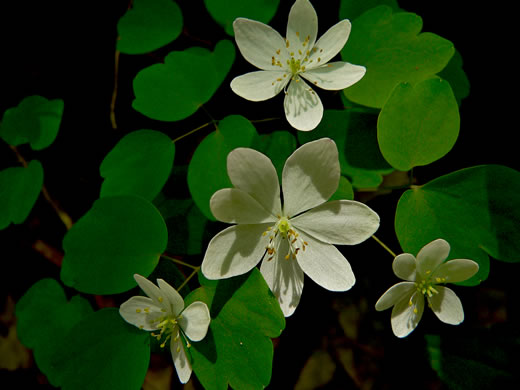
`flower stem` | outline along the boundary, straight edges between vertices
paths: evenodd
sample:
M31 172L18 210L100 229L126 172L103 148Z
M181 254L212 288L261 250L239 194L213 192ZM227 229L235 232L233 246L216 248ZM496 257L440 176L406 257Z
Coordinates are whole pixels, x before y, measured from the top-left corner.
M197 270L201 268L198 266L194 266L188 263L186 263L180 260L170 256L164 254L164 253L160 255L162 256L162 257L172 261L177 264L191 268L195 270Z
M172 141L174 143L189 135L190 135L203 128L213 123L214 122L210 122L206 123L176 138Z
M113 90L110 107L110 119L113 130L117 129L117 125L115 115L115 106L117 97L118 89L118 81L119 65L120 51L116 49L115 53L114 62L114 85Z
M176 290L179 291L188 283L191 278L197 274L200 268L200 266L196 267L195 267L192 272L184 281Z
M372 238L378 242L381 246L395 258L396 256L396 255L390 248L374 235L372 235Z

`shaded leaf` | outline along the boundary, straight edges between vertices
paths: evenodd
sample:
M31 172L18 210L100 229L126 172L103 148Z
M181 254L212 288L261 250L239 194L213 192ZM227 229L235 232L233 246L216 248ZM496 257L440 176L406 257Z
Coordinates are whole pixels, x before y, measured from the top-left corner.
M453 56L447 65L439 74L441 78L448 81L451 86L456 99L459 106L461 105L461 101L469 95L470 91L470 84L466 74L463 69L463 61L462 57L458 51L456 50Z
M288 157L296 150L297 146L296 138L290 133L286 131L275 131L269 134L261 135L258 142L253 147L270 158L277 171L279 180L281 180L283 168Z
M394 13L400 10L397 0L366 0L361 2L357 0L340 0L339 20L346 19L352 20L358 17L363 13L374 7L381 5L386 5L390 7Z

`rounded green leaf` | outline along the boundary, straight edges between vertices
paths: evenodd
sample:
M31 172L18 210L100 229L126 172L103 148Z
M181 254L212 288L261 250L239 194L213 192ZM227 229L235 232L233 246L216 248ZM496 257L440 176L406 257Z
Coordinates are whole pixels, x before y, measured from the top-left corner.
M250 0L246 1L240 0L203 0L208 11L216 22L224 28L225 32L229 35L234 36L233 26L232 25L234 20L239 17L247 18L267 24L275 14L279 4L280 0Z
M10 223L19 224L25 221L36 201L38 197L43 184L43 167L39 161L35 160L29 162L28 167L13 167L0 171L0 229L6 228Z
M383 5L372 9L364 13L352 22L352 30L347 43L341 53L343 60L355 64L365 66L367 71L364 77L356 84L344 90L346 97L354 102L371 107L382 108L395 86L402 82L416 83L429 78L441 71L447 64L454 53L454 48L451 42L432 33L420 33L422 26L422 20L417 14L402 12L393 13L390 7Z
M340 3L339 20L347 19L352 20L356 18L366 11L377 6L382 5L386 5L392 8L394 12L400 10L397 0L365 0L361 2L357 0L341 0Z
M227 155L234 149L238 147L251 147L258 136L255 127L246 118L237 115L233 115L225 118L218 123L218 129L206 137L198 146L194 153L188 169L188 184L190 192L195 203L207 218L214 221L215 219L210 209L209 204L210 198L217 190L232 186L227 173Z
M57 345L57 350L52 359L52 364L57 384L64 390L74 390L78 389L93 390L137 390L141 389L150 361L150 338L148 333L128 324L121 318L118 309L108 308L97 311L86 317L69 331L65 336L61 336Z
M165 184L171 172L175 153L175 147L171 139L163 133L152 130L140 130L128 134L120 140L112 150L107 154L100 167L100 174L105 179L101 188L100 197L119 195L137 195L149 200L153 200Z
M133 108L152 119L167 121L176 121L186 118L198 110L200 106L208 101L220 85L226 76L235 58L235 50L233 44L228 40L218 42L213 52L202 48L193 47L183 51L173 51L166 56L163 63L153 65L140 71L134 79L133 84L135 99L132 104Z
M164 220L155 207L148 201L140 197L132 196L113 196L98 199L93 206L66 234L63 243L65 253L61 274L61 278L65 284L85 293L98 294L113 294L126 291L136 285L133 275L137 273L147 277L157 265L160 255L166 248L168 234Z
M123 53L130 54L140 54L149 52L157 49L171 42L177 38L182 30L183 19L181 11L178 5L172 0L133 0L132 6L120 19L117 25L119 37L117 44L117 49Z
M0 128L0 137L4 139L10 145L17 146L28 142L33 150L41 150L52 144L56 137L59 129L64 108L63 100L59 99L50 100L37 95L27 97L17 106L9 109L5 111Z
M458 105L448 82L437 78L433 78L419 83L414 86L408 83L404 83L397 85L380 113L377 126L378 132L377 136L382 155L397 170L406 171L416 166L421 166L429 164L439 159L451 150L458 136L460 124Z
M281 180L283 168L288 157L296 150L297 146L296 138L290 133L286 131L274 131L273 133L261 135L257 144L253 147L270 158L276 169L279 179Z

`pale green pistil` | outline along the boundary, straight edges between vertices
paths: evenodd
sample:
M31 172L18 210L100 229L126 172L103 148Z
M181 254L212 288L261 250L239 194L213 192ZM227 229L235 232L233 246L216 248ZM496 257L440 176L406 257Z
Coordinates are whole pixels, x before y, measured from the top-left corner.
M290 61L289 66L290 70L293 75L297 75L301 70L301 60L295 60L293 56Z
M177 333L175 337L175 341L179 336L177 321L175 318L164 316L166 317L161 317L154 321L160 323L156 326L161 332L157 334L152 332L152 335L159 341L165 336L164 340L161 344L162 349L166 344L166 343L170 338L172 334L176 331Z

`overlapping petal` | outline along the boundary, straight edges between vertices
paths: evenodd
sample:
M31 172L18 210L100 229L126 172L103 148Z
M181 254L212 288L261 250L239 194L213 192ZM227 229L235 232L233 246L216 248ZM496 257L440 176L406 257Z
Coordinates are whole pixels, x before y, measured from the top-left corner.
M171 313L176 317L184 308L184 301L181 295L175 289L162 279L157 279L158 285L163 295L164 300L167 300L170 306L169 311Z
M284 70L262 70L244 74L233 79L230 85L233 92L245 99L252 101L263 101L271 98L279 94L285 87L290 80L290 74Z
M233 188L225 188L214 193L210 200L210 208L216 219L223 222L244 224L261 223L270 221L274 222L276 218L273 214L260 205L251 195L239 189Z
M415 292L410 299L404 299L397 303L392 309L391 320L392 330L396 336L402 338L408 335L416 328L422 317L424 310L424 298L422 294ZM409 304L411 300L412 305Z
M196 342L202 340L206 336L211 319L208 307L204 302L197 301L190 304L182 313L179 319L179 324L186 336L191 340Z
M351 86L359 81L366 74L366 68L362 66L350 64L350 63L338 61L329 63L316 68L310 69L300 75L316 86L326 90L340 90Z
M312 48L316 40L318 25L318 20L317 15L312 5L308 0L296 0L291 9L289 14L286 34L286 38L289 43L288 50L297 54L300 49L304 53L306 49ZM304 54L299 56L303 58Z
M424 246L419 252L416 257L417 263L417 270L420 275L427 275L434 271L439 265L443 263L448 256L450 250L450 246L445 240L441 239L437 239Z
M161 307L156 305L151 298L140 296L135 296L124 302L120 307L119 312L125 321L143 330L152 331L157 329L156 324L152 324L150 320L150 316L145 313L143 309L148 308L150 314L162 314Z
M323 106L319 97L305 81L297 76L295 76L293 81L289 85L284 100L284 108L287 120L295 128L302 131L309 131L314 129L321 121L323 114Z
M433 311L440 320L445 323L455 325L460 324L464 319L464 314L462 304L460 300L452 290L446 287L440 286L436 286L438 293L429 298L429 302Z
M387 309L393 306L402 300L409 300L410 298L416 290L415 284L412 282L401 282L394 285L387 290L379 299L376 303L375 307L377 311L382 311Z
M155 284L144 277L138 274L134 274L134 278L139 286L147 296L151 298L156 306L163 308L169 312L170 308L170 304L164 299L164 295L159 288Z
M403 253L397 256L396 256L392 264L393 270L396 276L404 280L409 281L416 281L416 260L414 256L408 253Z
M182 338L180 335L176 337L172 334L172 339L170 345L170 349L176 371L180 381L183 384L188 382L192 372L192 368L183 345Z
M351 24L349 20L342 20L327 30L318 40L315 44L309 56L309 60L308 70L326 63L339 53L346 43L348 39L351 29Z
M439 278L447 283L454 283L464 281L468 279L477 273L479 268L478 263L472 260L466 259L454 259L446 262L440 265L434 272L432 276L433 280Z

